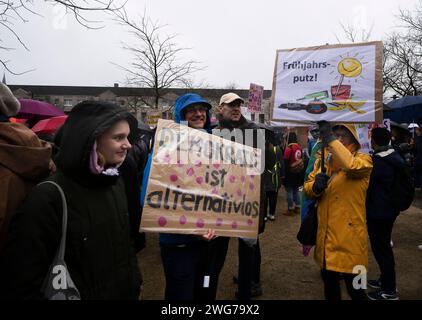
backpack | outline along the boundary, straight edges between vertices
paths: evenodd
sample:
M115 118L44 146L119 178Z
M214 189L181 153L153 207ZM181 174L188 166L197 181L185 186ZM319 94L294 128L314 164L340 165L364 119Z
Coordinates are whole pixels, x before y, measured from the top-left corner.
M394 169L394 179L392 191L392 202L394 209L400 212L408 209L411 205L413 201L415 192L414 183L409 168L404 164L399 167L395 166Z
M304 162L302 157L300 158L289 165L289 171L293 173L302 173L304 169ZM291 158L293 154L293 150L291 147L291 151L290 158Z

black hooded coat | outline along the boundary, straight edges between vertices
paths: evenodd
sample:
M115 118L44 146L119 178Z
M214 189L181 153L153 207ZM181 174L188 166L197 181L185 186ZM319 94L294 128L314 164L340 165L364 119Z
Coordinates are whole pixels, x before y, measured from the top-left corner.
M66 196L68 211L68 221L65 260L70 274L83 299L137 299L139 294L140 278L136 257L131 243L128 210L123 180L118 176L94 175L89 168L90 153L97 137L119 120L127 120L131 129L130 142L137 127L136 119L116 105L102 102L83 102L75 106L64 125L60 143L61 147L56 159L58 171L47 179L53 181L61 186ZM6 245L4 259L1 263L0 277L2 298L11 299L42 299L40 289L58 248L61 235L62 207L59 193L53 185L45 184L34 188L18 210L11 224L9 238Z

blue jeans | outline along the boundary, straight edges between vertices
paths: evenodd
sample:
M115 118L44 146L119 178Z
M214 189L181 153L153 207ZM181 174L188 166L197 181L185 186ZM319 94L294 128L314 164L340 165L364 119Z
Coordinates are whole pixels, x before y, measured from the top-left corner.
M300 200L299 189L297 186L296 188L290 187L285 187L287 196L288 208L289 210L293 210L295 207L295 203L297 207L300 207Z

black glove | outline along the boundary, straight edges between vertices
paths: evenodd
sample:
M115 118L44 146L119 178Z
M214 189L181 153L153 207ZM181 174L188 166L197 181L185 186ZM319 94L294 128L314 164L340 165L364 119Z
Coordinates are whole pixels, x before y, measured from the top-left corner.
M312 189L315 194L320 194L326 189L328 185L328 181L330 178L327 174L323 173L318 173L315 177L314 183Z
M317 122L319 130L319 137L321 138L324 145L329 145L327 144L334 140L335 140L334 134L333 133L332 128L330 123L324 120L322 121Z

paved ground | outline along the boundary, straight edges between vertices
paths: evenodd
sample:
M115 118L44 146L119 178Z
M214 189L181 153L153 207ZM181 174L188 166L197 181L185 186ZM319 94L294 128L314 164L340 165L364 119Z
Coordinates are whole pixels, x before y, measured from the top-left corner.
M280 214L285 211L285 203L284 192L279 192L276 221L267 223L265 233L260 237L262 254L262 276L263 294L259 299L283 300L298 299L323 299L322 283L319 275L319 271L311 255L304 258L296 238L300 218L297 214L291 218ZM417 195L413 206L398 217L393 231L394 249L396 261L397 285L401 299L422 299L422 250L418 250L417 245L422 244L422 192L417 190ZM158 244L158 235L150 233L147 237L147 248L142 251L139 256L140 265L144 276L144 291L141 299L163 299L164 293L164 277ZM233 299L236 288L232 281L232 276L237 273L237 239L231 239L230 246L225 265L220 280L217 299ZM370 250L369 277L374 279L377 275L378 268ZM343 287L343 297L347 299L347 293Z

